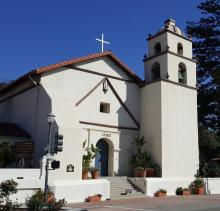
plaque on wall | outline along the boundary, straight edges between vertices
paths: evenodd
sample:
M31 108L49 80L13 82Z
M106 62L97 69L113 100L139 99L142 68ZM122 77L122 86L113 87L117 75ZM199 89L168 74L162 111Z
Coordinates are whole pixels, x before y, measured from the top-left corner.
M70 164L68 165L67 166L67 172L74 172L74 165Z

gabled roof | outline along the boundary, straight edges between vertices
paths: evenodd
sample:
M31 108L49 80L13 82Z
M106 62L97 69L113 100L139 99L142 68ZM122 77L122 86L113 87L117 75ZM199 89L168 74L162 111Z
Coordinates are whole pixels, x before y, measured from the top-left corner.
M0 122L0 136L8 136L23 137L31 137L30 134L29 134L17 125L18 124L10 123Z
M39 68L36 69L36 73L39 74L46 72L51 71L57 68L63 67L67 65L69 65L76 64L76 63L88 61L92 59L100 58L106 56L110 57L113 61L117 63L122 69L122 70L137 82L139 83L143 81L126 65L121 61L110 51L104 51L104 52L92 54L82 57L76 58L58 63L43 67Z
M38 68L31 71L22 76L8 85L0 89L0 94L2 94L6 91L16 86L16 85L21 83L29 78L34 76L38 76L42 74L43 73L52 71L58 68L68 66L66 65L71 65L76 64L80 62L83 62L88 61L94 59L101 58L105 56L107 56L109 57L121 67L123 71L131 77L136 83L141 84L144 82L126 65L121 61L110 51L104 51L104 52L92 54L82 57L80 57L61 62L43 67Z

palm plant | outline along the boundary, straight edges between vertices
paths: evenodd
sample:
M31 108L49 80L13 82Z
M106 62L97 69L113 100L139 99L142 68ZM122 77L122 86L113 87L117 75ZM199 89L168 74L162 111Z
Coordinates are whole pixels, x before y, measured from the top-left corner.
M96 156L97 154L100 150L92 144L91 143L91 147L89 146L86 147L87 140L86 139L83 143L83 149L84 149L86 153L83 156L83 170L87 170L87 171L91 169L91 165L92 161Z
M150 157L146 151L142 151L142 149L144 145L147 141L146 141L144 136L140 137L136 137L133 142L132 144L136 146L137 150L137 153L132 155L131 163L136 167L140 167L144 168L145 167L147 162L149 162L150 158Z

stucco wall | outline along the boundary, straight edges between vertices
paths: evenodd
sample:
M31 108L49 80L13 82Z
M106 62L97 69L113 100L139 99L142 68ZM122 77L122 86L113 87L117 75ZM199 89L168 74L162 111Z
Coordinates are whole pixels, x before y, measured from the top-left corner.
M141 91L141 134L147 137L148 142L147 148L152 155L154 161L160 165L162 169L162 177L169 178L178 178L182 177L186 178L193 177L198 167L199 161L198 141L197 110L197 94L196 90L180 86L164 81L159 81L154 83L146 85Z
M141 89L141 102L140 106L141 114L141 135L145 136L147 140L147 146L146 144L147 149L150 153L152 155L152 159L158 164L161 166L162 164L162 145L161 141L162 137L161 112L161 82L159 81L148 85Z
M46 147L48 138L48 131L47 114L53 112L56 116L56 121L52 128L52 139L54 139L54 135L57 131L64 136L64 147L63 152L55 155L55 159L60 160L61 164L60 169L55 171L50 171L50 177L58 180L63 179L81 179L82 165L82 157L83 153L82 146L83 141L88 138L87 129L99 130L101 134L105 132L112 133L112 137L114 160L112 164L112 174L120 174L125 175L129 168L129 164L118 160L125 160L124 158L128 156L127 151L118 149L123 145L127 149L130 142L137 133L137 131L133 131L119 130L115 127L120 126L126 127L139 128L121 105L109 86L108 92L104 95L102 84L80 104L76 107L76 103L81 99L105 77L98 74L93 74L77 70L73 68L61 68L45 74L41 76L41 85L31 89L7 100L0 104L0 121L13 122L18 124L32 136L32 140L36 142L35 155L35 166L39 166L39 161L45 153L44 148ZM137 84L115 79L109 78L112 85L135 119L139 122L139 93L139 87ZM124 73L120 67L113 62L106 56L101 59L95 59L88 62L81 63L76 66L84 69L128 80L132 80L128 75ZM100 102L105 102L110 103L110 113L108 114L99 112ZM114 126L113 128L108 128L99 126L80 124L79 121L83 121ZM67 173L67 165L74 164L74 172ZM94 142L97 142L102 136L93 135ZM115 134L120 134L115 139ZM130 133L133 135L126 135Z
M163 163L162 166L162 177L172 177L177 178L179 177L190 178L194 176L198 167L199 161L198 141L197 110L197 94L196 90L174 85L167 82L162 82L161 90L162 128L162 149L163 147L162 156Z
M34 165L38 168L40 164L39 161L45 153L44 149L46 146L48 138L48 129L47 116L51 111L51 99L46 91L42 85L33 88L0 103L0 121L5 122L10 122L18 124L21 128L28 132L31 136L31 140L37 142L35 146L34 161Z
M154 56L155 54L154 48L157 43L160 43L161 45L161 52L166 51L167 49L167 33L165 33L161 34L162 35L156 37L149 40L148 45L148 53L149 57Z
M192 59L192 42L188 40L182 38L171 33L168 33L167 39L168 47L169 45L169 50L175 53L177 53L177 47L178 43L181 43L183 46L183 56L187 57L188 58Z
M119 143L125 143L128 139L126 135L126 130L121 130L119 138L114 138L116 133L120 131L115 128L108 128L99 126L80 124L79 121L83 121L116 126L132 127L137 128L137 126L121 105L109 86L108 92L104 95L102 84L95 90L80 104L76 107L76 103L81 99L103 79L103 76L88 73L75 70L74 69L60 68L53 74L46 74L41 78L41 83L51 100L51 105L52 111L56 116L56 126L60 133L64 135L64 151L55 156L55 158L61 160L61 166L60 170L51 172L50 173L53 178L60 179L62 175L66 172L66 166L73 163L75 172L65 174L67 179L81 178L82 162L82 154L83 156L82 145L83 141L89 137L86 129L101 130L100 136L94 135L93 142L96 143L102 136L101 134L107 131L113 134L111 140L114 144L114 150L118 150ZM109 78L110 81L120 97L137 120L139 121L139 93L139 88L136 84ZM106 58L104 61L100 60L94 60L93 62L80 65L81 68L98 72L102 70L102 73L119 77L124 76L120 68L112 64L110 60L106 62ZM100 101L110 103L110 113L108 114L99 112ZM126 168L121 164L120 164L123 170L120 170L116 160L112 171L117 174L120 172L124 175L128 168ZM115 152L113 156L121 156L120 159L124 159L122 155L127 156L127 154L124 150L121 152Z

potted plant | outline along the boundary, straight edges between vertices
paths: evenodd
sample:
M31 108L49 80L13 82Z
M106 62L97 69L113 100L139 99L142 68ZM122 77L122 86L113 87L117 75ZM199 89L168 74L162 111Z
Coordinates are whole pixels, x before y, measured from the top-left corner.
M91 173L92 179L97 179L99 175L99 170L98 169L93 167L92 169L91 167Z
M137 150L137 153L132 155L131 163L133 164L135 168L134 169L134 176L137 177L145 177L146 175L146 171L144 167L145 167L147 162L148 162L150 158L147 152L146 151L142 151L142 148L146 142L144 136L140 137L136 137L132 144L136 146Z
M196 178L192 183L192 187L194 194L199 195L204 195L205 193L205 185L203 179L199 178Z
M166 196L167 191L164 189L159 189L157 192L156 190L155 197L162 197Z
M83 143L83 149L84 149L86 153L83 156L83 165L82 163L83 167L82 174L82 179L88 179L88 173L91 169L91 163L92 161L95 157L99 151L99 149L93 146L95 145L91 144L91 147L89 146L86 147L87 140L86 139Z
M188 188L183 188L183 195L182 193L183 196L190 195L190 192Z
M189 189L187 188L177 187L176 191L176 195L190 195Z
M47 198L47 202L51 202L54 198L54 196L53 192L49 191L48 194Z
M176 195L183 195L183 188L181 187L177 187L176 191Z
M160 166L152 161L149 161L146 166L145 171L146 169L146 177L154 177L159 175L160 170Z
M86 200L88 202L100 202L101 200L102 195L101 194L97 194L93 196L89 196Z

